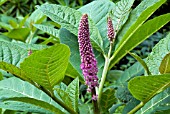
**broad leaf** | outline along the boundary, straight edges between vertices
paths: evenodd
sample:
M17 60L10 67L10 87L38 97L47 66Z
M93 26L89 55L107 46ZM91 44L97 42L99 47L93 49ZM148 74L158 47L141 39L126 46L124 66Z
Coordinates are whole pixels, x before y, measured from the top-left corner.
M54 28L55 27L51 27L46 25L38 24L34 24L35 27L47 33L56 37L57 39L59 36L59 30Z
M166 55L170 52L170 44L169 46L170 42L170 32L165 38L159 41L160 42L156 44L152 51L149 55L146 60L147 66L148 64L149 70L150 70L152 74L159 74L159 67L161 64L161 62Z
M130 10L134 2L134 0L122 0L116 3L116 8L112 10L112 16L111 14L112 17L114 29L117 33L118 32L127 20L130 12Z
M6 2L9 0L0 0L0 6Z
M150 71L149 70L147 65L144 60L134 53L130 53L129 51L129 54L137 60L144 68L147 74L147 75L151 75Z
M76 35L78 34L78 28L80 19L82 15L79 11L72 9L71 8L59 5L51 4L45 4L39 7L39 9L47 16L52 20L57 23L61 25L64 29L65 28L71 32ZM92 40L92 45L97 49L101 51L102 51L103 47L103 42L101 37L97 28L92 21L92 20L89 19L90 34L91 42Z
M68 93L72 103L72 105L75 111L78 112L78 107L79 93L79 79L77 78L73 80L68 86L66 90L67 94Z
M58 44L58 45L53 46L49 48L38 51L32 54L27 58L25 59L23 63L21 63L21 69L25 72L27 77L31 78L32 80L36 82L40 85L52 91L52 90L55 85L63 80L66 69L68 64L68 60L69 58L70 52L68 47L62 44Z
M143 1L130 13L129 18L127 22L124 26L120 32L118 36L118 40L122 40L119 43L119 44L118 48L119 47L123 44L121 43L128 41L132 34L133 35L136 31L150 16L164 3L165 3L166 0L146 0L144 1Z
M71 51L70 62L70 63L74 69L78 72L80 76L79 75L81 82L83 79L82 72L80 68L81 61L80 59L79 48L78 41L77 37L73 34L71 33L67 30L63 28L60 31L59 35L61 43L63 43L69 46ZM93 48L95 56L98 62L97 66L98 66L99 69L98 76L101 77L102 68L104 65L104 58L100 52L99 52L94 49Z
M80 8L79 11L83 13L87 13L89 16L91 18L98 29L103 40L104 44L103 44L105 49L106 48L109 46L109 42L107 36L107 18L111 10L115 8L115 4L109 0L97 0L99 1L94 1Z
M167 89L159 94L157 95L148 102L137 112L135 113L138 114L148 114L155 113L157 111L165 110L170 109L170 88ZM169 113L165 113L163 114L167 114Z
M18 29L13 29L5 35L9 36L8 37L16 40L25 41L30 32L30 29L28 28L16 28Z
M115 93L114 89L110 89L112 88L108 89L102 93L101 103L100 104L102 112L103 113L108 113L109 112L109 108L116 102L116 99L114 93Z
M161 74L170 73L170 53L166 55L163 59L159 68L159 70Z
M167 23L170 21L170 13L169 13L167 14L166 14L156 17L155 18L148 21L138 28L135 33L127 38L126 41L125 41L117 48L112 57L113 58L111 62L110 68L114 65L122 58L127 54L127 51L130 51L146 39L150 36L155 32L165 25ZM158 24L155 24L156 23Z
M50 110L51 114L53 112L60 109L63 110L63 108L62 108L52 100L49 96L42 91L38 89L29 83L21 80L17 78L13 77L5 80L0 81L0 100L3 102L0 102L0 106L1 108L5 108L13 110L18 110L34 112L41 112L39 113L48 112L48 114ZM41 103L46 104L43 106L39 104L43 104ZM23 103L24 101L25 99L27 103ZM10 101L6 100L8 99L11 99ZM17 101L21 101L19 102L15 102ZM13 101L12 99L13 98ZM18 100L17 99L18 97Z
M165 89L170 86L170 74L163 74L165 75L161 75L147 76L143 76L137 77L129 81L128 86L129 89L133 96L137 99L143 102L144 103L148 102L149 100L157 94L161 92Z

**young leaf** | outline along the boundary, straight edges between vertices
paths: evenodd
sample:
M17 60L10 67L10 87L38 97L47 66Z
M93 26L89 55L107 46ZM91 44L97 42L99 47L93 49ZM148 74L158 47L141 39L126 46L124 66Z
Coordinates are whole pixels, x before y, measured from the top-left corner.
M170 41L170 32L165 38L159 41L160 42L156 44L152 51L149 55L146 60L147 66L148 64L149 70L150 70L152 74L159 74L159 68L161 64L161 62L165 56L169 53L170 49L170 45L169 47Z
M39 7L39 9L47 16L52 20L57 23L61 25L64 29L65 28L71 32L76 35L78 34L78 27L80 19L82 15L79 11L72 9L71 8L59 5L51 4L45 4ZM94 47L102 52L103 50L103 42L98 30L97 27L96 28L94 24L91 19L89 22L90 30L90 36L92 43L92 44Z
M143 106L140 110L135 113L137 114L149 114L153 113L153 114L157 111L165 110L170 109L170 88L169 88L164 91L160 93L153 98ZM167 114L169 113L165 113L163 114Z
M143 102L144 103L148 102L149 100L157 94L161 92L165 89L170 86L170 74L165 74L161 75L147 76L143 76L137 77L129 81L128 86L129 89L133 96L137 99Z
M91 18L98 29L104 43L103 42L104 48L107 48L109 46L109 42L107 36L107 18L111 10L115 8L115 4L109 0L97 0L99 1L94 1L86 5L85 5L79 9L78 10L83 13L87 13L90 18ZM86 10L89 9L91 10Z
M103 113L108 113L109 112L109 108L116 102L116 99L114 93L115 93L114 89L110 89L112 88L108 89L102 93L101 103L100 104L102 112Z
M21 69L25 71L26 76L30 78L37 83L45 88L50 90L52 92L53 87L57 84L63 80L64 76L68 63L70 53L69 49L66 45L60 44L58 44L49 48L38 51L32 54L27 58L25 59L23 63L21 63Z
M134 0L122 0L116 3L116 7L113 11L112 9L112 16L111 14L113 21L113 25L116 32L118 32L127 20L130 12L130 10L134 2Z
M72 105L75 111L78 112L78 107L79 93L79 79L77 78L75 79L69 84L67 89L66 90L67 94L68 93L72 103Z
M161 74L170 73L170 53L166 55L163 59L159 68L159 70Z
M0 100L4 102L0 102L0 106L1 108L5 108L13 110L33 111L38 111L43 113L43 111L46 112L49 110L49 111L54 112L54 107L55 105L55 110L59 110L58 109L62 110L64 109L60 106L47 95L47 94L40 90L35 87L29 83L21 80L17 78L14 77L0 81ZM19 100L21 101L25 99L30 99L30 102L26 103L17 102L16 103L17 97L19 102ZM43 106L39 104L45 104L43 103L47 104ZM12 98L14 98L14 102L13 100L12 102ZM11 99L10 101L7 100L7 99ZM32 105L33 103L34 105L34 106Z
M170 13L169 13L156 17L155 18L148 21L138 28L135 33L126 39L126 41L125 41L121 44L122 45L118 47L112 57L112 59L111 64L109 68L113 68L111 67L116 64L121 58L127 54L127 51L129 51L136 47L138 45L143 41L153 34L155 32L165 25L167 23L170 21ZM155 24L156 23L158 24Z
M136 59L144 68L147 74L147 75L151 75L150 71L149 70L147 65L144 60L139 57L139 56L134 53L133 53L127 52Z
M55 27L51 27L46 25L38 24L36 24L32 25L39 29L51 35L52 35L57 38L59 37L59 30L54 28Z

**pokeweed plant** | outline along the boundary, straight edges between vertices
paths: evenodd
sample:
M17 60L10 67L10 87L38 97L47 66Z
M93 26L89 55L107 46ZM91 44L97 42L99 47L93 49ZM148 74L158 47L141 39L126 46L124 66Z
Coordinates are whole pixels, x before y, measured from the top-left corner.
M146 0L141 2L135 9L131 9L134 0L121 0L115 4L109 0L98 0L90 3L77 10L64 6L52 4L44 4L38 7L39 10L53 21L61 26L58 35L60 39L60 43L52 46L46 46L38 44L32 44L13 42L0 41L1 45L0 49L1 57L0 68L3 70L2 75L7 74L4 71L11 73L11 75L16 76L0 81L0 107L4 109L16 110L40 113L69 113L73 114L82 113L114 113L119 110L123 113L151 113L169 111L169 81L170 75L169 64L169 42L170 34L169 34L155 46L152 53L144 60L140 59L140 57L132 53L129 53L139 61L122 73L121 73L119 78L110 86L104 86L107 77L113 66L130 51L170 21L170 13L159 16L149 20L146 20L167 0ZM79 98L80 90L79 83L88 85L87 91L92 94L90 101L92 100L93 106ZM56 29L40 24L34 24L35 27L50 34L55 34ZM67 85L61 81L67 76L75 79ZM28 47L31 51L27 51ZM147 73L143 73L145 69Z

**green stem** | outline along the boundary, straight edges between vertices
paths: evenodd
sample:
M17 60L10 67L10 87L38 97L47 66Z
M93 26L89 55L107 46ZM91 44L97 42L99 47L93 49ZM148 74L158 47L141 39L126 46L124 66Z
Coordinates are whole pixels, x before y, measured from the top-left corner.
M110 62L110 61L108 57L105 58L105 63L102 75L101 81L99 86L98 99L98 104L100 105L101 98L104 84L106 77L108 69Z
M137 111L142 107L144 106L144 103L142 102L138 105L127 114L133 114Z

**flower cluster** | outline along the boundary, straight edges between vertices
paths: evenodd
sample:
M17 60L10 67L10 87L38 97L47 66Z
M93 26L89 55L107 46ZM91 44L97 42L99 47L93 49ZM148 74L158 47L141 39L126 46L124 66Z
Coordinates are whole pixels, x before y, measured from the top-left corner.
M86 82L86 84L88 87L88 91L91 92L92 90L93 89L98 86L98 79L97 74L98 70L97 66L97 62L94 56L91 43L90 42L89 23L88 25L88 15L86 14L84 14L81 19L80 22L79 26L78 35L79 48L81 59L81 64L80 66Z
M113 42L114 36L114 30L111 17L108 17L107 24L108 31L107 34L110 41L111 42Z

